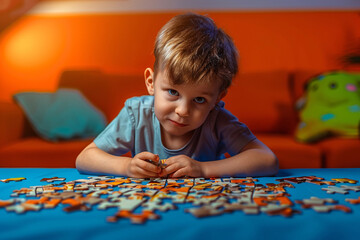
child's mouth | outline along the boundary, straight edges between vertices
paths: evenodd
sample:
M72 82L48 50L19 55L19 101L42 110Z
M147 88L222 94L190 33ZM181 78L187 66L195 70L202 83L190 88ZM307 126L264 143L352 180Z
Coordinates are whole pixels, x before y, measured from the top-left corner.
M188 125L189 124L183 124L169 119L169 121L173 123L175 125L180 127L184 127Z

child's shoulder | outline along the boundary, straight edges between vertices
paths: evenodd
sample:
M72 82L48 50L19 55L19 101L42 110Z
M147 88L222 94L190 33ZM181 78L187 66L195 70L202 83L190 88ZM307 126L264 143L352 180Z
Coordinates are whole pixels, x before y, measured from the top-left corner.
M148 107L152 108L154 104L154 97L149 95L142 95L144 96L139 96L130 98L126 100L125 105L127 107L135 108L146 107L144 108Z
M121 111L120 110L119 116L126 116L131 117L132 121L137 122L138 120L143 118L143 116L149 116L149 114L153 114L154 112L154 100L153 96L144 95L144 96L131 97L125 101L125 104Z
M233 115L230 111L225 108L225 103L222 101L220 101L210 113L208 117L208 121L216 123L220 122L233 121L238 121L237 117Z

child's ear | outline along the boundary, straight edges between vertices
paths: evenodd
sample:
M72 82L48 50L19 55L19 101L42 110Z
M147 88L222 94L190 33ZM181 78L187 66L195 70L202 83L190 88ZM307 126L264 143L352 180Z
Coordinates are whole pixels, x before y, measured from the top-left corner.
M226 96L227 94L227 90L223 90L225 91L222 91L219 95L217 99L216 104L220 102L220 100Z
M145 84L147 88L149 95L154 95L154 77L153 79L154 74L152 69L150 68L146 68L146 70L144 72Z

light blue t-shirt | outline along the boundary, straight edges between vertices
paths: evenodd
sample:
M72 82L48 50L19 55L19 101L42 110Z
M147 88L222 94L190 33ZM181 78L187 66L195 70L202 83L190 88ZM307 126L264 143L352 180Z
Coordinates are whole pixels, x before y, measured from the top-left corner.
M140 97L134 97L127 100L124 107L119 114L94 141L97 147L108 153L115 155L121 155L130 151L133 156L141 152L146 151L159 155L160 159L166 159L170 157L183 154L199 161L207 161L223 159L226 152L232 155L238 154L245 145L257 138L251 132L245 124L239 122L237 118L224 108L224 102L220 102L209 114L202 126L196 129L192 137L186 145L179 149L168 149L162 145L160 124L154 112L154 96L142 96Z

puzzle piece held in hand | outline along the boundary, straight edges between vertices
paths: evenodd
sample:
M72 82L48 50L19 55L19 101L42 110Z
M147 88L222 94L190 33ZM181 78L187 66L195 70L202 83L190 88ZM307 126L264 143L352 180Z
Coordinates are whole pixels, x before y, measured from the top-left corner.
M146 159L148 160L144 160L146 161L163 169L166 168L167 164L165 163L166 161L166 159L162 159L157 162L155 162L149 159Z

